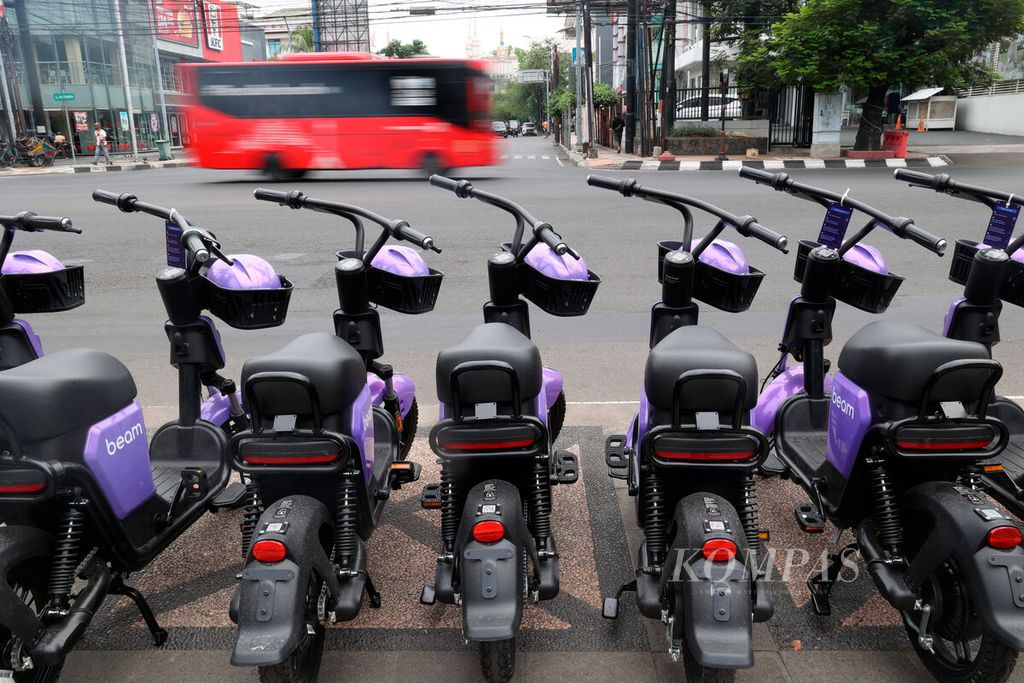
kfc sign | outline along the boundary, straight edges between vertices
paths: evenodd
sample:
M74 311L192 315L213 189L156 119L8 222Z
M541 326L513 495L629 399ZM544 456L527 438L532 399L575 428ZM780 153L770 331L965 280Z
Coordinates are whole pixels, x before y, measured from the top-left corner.
M208 2L204 2L204 6L207 48L215 50L223 51L224 47L224 38L222 33L221 18L221 11L218 5Z

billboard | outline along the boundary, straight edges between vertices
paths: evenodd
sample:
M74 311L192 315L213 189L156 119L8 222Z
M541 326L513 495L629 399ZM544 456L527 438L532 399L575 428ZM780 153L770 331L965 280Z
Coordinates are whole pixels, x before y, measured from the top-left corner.
M199 48L199 41L196 18L195 3L191 0L154 0L154 9L157 37L162 40L174 42Z
M237 7L226 2L204 0L199 4L202 13L201 22L204 36L202 41L203 57L207 60L221 62L235 62L242 61L241 37L241 28Z

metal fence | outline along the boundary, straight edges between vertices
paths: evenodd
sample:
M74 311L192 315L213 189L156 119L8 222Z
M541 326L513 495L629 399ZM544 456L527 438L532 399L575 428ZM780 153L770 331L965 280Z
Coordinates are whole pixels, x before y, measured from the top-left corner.
M705 106L704 89L699 87L677 88L676 93L675 120L720 120L724 114L725 119L731 119L743 116L743 102L736 86L728 86L724 90L719 86L712 86L707 93L707 101Z
M1008 80L996 81L989 86L977 87L958 92L960 97L1020 94L1024 93L1024 79L1012 79Z

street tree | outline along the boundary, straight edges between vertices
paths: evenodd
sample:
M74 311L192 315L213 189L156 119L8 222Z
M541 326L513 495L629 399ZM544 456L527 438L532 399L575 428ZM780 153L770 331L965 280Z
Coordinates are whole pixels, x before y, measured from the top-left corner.
M289 36L289 51L295 53L311 52L315 51L315 46L313 34L313 29L311 25L302 25L292 30Z
M504 118L524 120L544 116L544 103L545 89L543 83L525 83L511 82L506 85L503 90L495 95L493 108L496 118L503 118L498 114L505 114ZM528 49L518 48L513 49L520 70L550 70L553 52L558 47L554 40L533 41ZM559 59L560 69L560 83L566 84L571 61L568 52L562 52Z
M974 57L986 45L1024 30L1024 0L809 0L773 25L765 41L739 58L743 68L788 84L806 83L818 92L833 91L844 85L866 94L855 150L874 150L880 147L885 97L890 85L941 86L952 90L989 83L993 77L992 71Z
M425 55L429 54L426 46L420 39L415 39L410 43L403 43L398 39L393 39L382 49L377 53L388 57L404 59L420 55Z

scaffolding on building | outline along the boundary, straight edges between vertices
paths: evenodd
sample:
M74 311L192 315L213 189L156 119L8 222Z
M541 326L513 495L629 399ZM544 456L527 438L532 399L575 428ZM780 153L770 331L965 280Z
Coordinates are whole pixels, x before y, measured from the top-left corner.
M312 0L312 15L315 51L320 52L357 51L366 52L370 51L368 9L367 0Z

